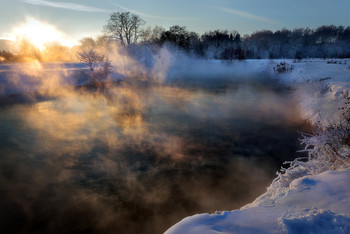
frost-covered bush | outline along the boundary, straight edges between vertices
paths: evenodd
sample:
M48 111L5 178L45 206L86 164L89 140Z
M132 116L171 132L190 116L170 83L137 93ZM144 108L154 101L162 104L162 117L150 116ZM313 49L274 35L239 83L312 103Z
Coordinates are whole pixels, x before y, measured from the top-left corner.
M94 85L100 86L104 84L108 77L112 72L112 66L110 61L107 56L101 63L100 61L99 67L98 67L93 71L89 74L92 79Z
M335 124L326 123L319 121L316 129L313 134L302 133L301 142L305 147L303 151L308 153L308 157L295 159L294 161L284 163L291 165L287 168L282 168L280 172L277 173L278 177L273 182L269 189L275 192L280 189L288 188L290 183L294 180L303 176L310 175L315 175L330 170L340 170L350 167L350 97L348 97L344 103L339 109L339 122Z
M106 57L101 61L99 62L95 65L93 69L81 69L79 74L79 78L83 84L91 84L95 86L103 86L108 78L108 77L112 72L112 66L110 60Z
M295 66L287 63L285 62L281 62L274 67L273 68L275 73L284 73L290 71L292 71L293 70Z
M344 103L339 109L339 122L335 124L326 124L320 121L316 130L313 135L303 134L301 139L301 143L305 145L305 151L307 151L309 156L309 161L316 160L320 168L325 167L328 169L335 170L346 168L350 166L350 97L348 97Z
M328 59L327 64L342 64L346 65L346 61L338 60L329 60Z
M104 37L100 37L95 40L95 39L88 37L80 40L80 45L76 55L77 62L78 61L86 66L86 68L82 69L79 75L80 79L82 77L86 78L84 83L92 84L98 86L103 85L112 71L112 65L110 60L108 56L108 50L112 48L108 48L108 40Z
M87 50L83 50L77 54L79 61L87 66L88 69L84 69L81 71L87 78L89 83L91 83L98 86L102 85L112 71L112 67L111 62L108 57L108 56L101 55L91 48L92 49Z

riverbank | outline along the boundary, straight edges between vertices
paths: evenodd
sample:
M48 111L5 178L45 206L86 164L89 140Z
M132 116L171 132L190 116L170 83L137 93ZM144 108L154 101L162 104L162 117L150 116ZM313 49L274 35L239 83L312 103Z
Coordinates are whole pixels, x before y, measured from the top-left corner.
M201 214L188 217L169 229L166 233L297 233L346 233L350 231L350 190L348 184L350 178L349 159L349 115L350 68L348 60L307 60L293 63L293 70L281 73L275 73L276 78L293 87L299 104L299 108L303 117L312 123L317 131L312 135L304 135L301 140L309 154L309 159L298 159L291 163L290 167L281 171L266 192L251 203L238 210L218 212L211 214ZM284 61L275 61L268 65L272 68Z

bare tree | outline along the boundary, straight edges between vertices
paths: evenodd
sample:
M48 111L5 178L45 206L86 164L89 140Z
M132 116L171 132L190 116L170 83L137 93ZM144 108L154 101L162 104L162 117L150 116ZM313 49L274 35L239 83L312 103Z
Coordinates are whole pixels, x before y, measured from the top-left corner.
M154 26L152 29L152 27L148 27L140 30L140 36L143 43L159 43L160 41L161 36L165 31L166 30L162 27L158 26Z
M139 28L140 26L145 24L145 21L138 16L129 12L116 12L111 14L110 18L104 28L105 33L110 37L115 39L120 40L121 44L124 45L129 45L137 42L139 34Z
M82 63L86 64L92 72L104 61L105 57L105 56L98 54L96 50L96 43L94 39L90 37L86 37L80 40L80 49L77 54L78 60Z
M80 62L86 64L92 72L93 71L98 67L99 67L99 64L103 62L105 58L97 53L94 49L90 48L88 49L82 49L82 50L78 52L78 57Z
M92 78L93 83L96 85L102 85L103 82L112 71L111 69L112 67L111 63L108 57L98 52L97 49L98 44L101 43L102 38L96 42L93 38L84 38L79 42L81 43L80 50L77 54L78 60L86 65L89 69L88 76Z

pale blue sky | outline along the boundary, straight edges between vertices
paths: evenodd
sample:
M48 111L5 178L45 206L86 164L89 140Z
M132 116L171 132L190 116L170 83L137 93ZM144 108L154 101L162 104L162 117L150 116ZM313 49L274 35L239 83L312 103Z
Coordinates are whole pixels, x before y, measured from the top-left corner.
M308 27L313 28L327 24L342 25L346 26L350 25L350 0L215 0L100 0L0 0L0 37L5 37L15 26L24 21L29 16L53 25L59 30L65 33L71 39L77 40L85 36L94 36L100 33L107 20L112 12L123 10L134 12L143 18L149 26L158 25L166 28L175 24L185 26L190 30L200 33L211 30L220 29L236 30L243 34L251 33L257 30L265 29L276 30L283 28L292 29L298 27Z

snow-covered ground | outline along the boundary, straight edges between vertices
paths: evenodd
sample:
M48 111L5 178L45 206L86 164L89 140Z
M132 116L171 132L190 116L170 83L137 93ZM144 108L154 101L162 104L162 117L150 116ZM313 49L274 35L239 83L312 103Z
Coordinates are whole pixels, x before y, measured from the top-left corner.
M168 230L166 233L196 233L200 234L211 233L313 233L350 233L350 186L348 186L350 175L350 169L340 171L328 171L318 175L302 177L293 181L290 185L288 190L271 197L256 201L238 210L230 211L217 212L213 214L199 214L184 219L179 223Z
M295 95L299 104L301 114L313 124L317 130L314 135L305 135L301 139L309 153L308 159L294 161L289 168L283 170L267 189L266 193L257 198L254 202L234 211L219 211L213 214L198 214L184 219L167 230L166 234L183 233L331 233L350 233L350 146L349 118L350 78L350 60L333 60L310 59L294 63L290 60L260 61L247 61L251 66L268 72L284 83L295 89ZM284 61L294 66L292 71L279 74L273 73L273 67Z

